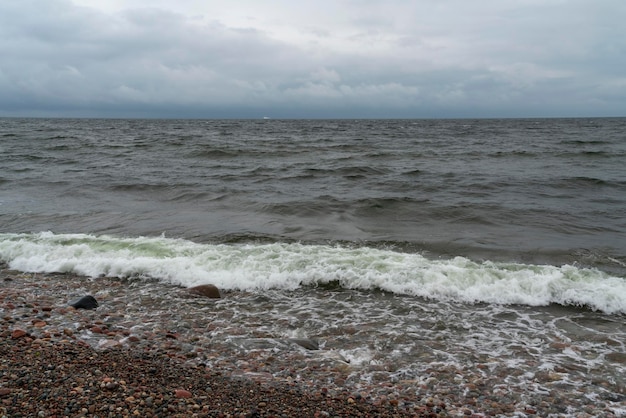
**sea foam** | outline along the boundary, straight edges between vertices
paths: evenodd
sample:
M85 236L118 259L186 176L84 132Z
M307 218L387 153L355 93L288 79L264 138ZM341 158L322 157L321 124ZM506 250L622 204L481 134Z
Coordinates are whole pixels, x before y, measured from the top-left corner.
M364 247L355 248L330 245L308 245L295 243L245 244L199 244L186 240L161 237L142 237L126 238L80 234L58 234L44 232L35 234L0 234L0 259L14 269L29 272L70 272L93 277L148 277L187 287L210 282L223 289L244 290L282 289L293 290L303 286L337 285L345 289L378 290L433 299L472 303L519 304L534 306L556 304L582 306L612 314L626 314L626 279L610 275L595 269L585 269L569 265L559 266L473 261L463 257L448 259L429 259L419 254Z

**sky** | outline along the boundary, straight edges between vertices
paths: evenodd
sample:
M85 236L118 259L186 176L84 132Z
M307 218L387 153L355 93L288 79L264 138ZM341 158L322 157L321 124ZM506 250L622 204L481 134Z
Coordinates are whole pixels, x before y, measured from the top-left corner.
M207 118L405 118L574 117L626 116L626 0L377 0L234 0L0 0L0 116L51 117Z

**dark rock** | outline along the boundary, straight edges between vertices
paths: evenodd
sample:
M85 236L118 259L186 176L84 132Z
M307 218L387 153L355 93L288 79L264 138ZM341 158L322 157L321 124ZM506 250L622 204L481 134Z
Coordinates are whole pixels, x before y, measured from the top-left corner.
M109 382L105 384L104 388L111 391L114 390L115 390L119 387L119 383L115 382Z
M187 289L188 292L192 294L209 298L221 298L221 296L218 288L211 284L204 284L206 285L201 285L193 287Z
M80 298L73 300L69 302L69 305L77 309L94 309L98 307L98 303L94 297L90 295L87 295Z

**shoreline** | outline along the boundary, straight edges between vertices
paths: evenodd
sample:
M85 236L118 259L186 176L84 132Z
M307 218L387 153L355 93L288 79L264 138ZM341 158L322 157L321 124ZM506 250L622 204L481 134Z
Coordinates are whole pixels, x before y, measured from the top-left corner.
M189 364L177 345L184 342L166 334L165 342L138 341L144 337L131 335L126 331L108 330L96 311L78 310L68 306L61 296L72 288L72 281L81 280L79 276L67 274L34 274L8 270L4 264L0 267L0 416L15 417L23 416L54 417L95 416L104 417L131 416L290 417L294 416L313 417L410 417L435 416L423 406L416 407L394 399L375 402L355 394L321 390L312 392L297 382L290 384L272 379L251 379L246 375L239 376L227 370ZM97 350L79 337L75 329L86 329L93 333L102 333L111 338ZM128 347L115 342L120 337L129 339L136 345ZM72 322L76 328L61 328L58 324Z
M95 279L68 273L26 273L9 269L0 262L0 417L148 416L268 417L436 417L542 416L588 418L596 416L617 417L626 416L626 411L620 405L626 394L607 378L592 382L601 395L591 398L573 388L563 386L564 379L579 373L574 370L559 369L538 372L528 383L531 387L504 385L502 379L523 377L509 367L491 377L487 363L476 363L473 367L433 366L418 380L368 382L360 386L348 383L350 365L331 357L310 357L310 353L325 353L299 347L272 352L261 346L242 351L222 351L225 347L211 341L211 332L218 331L229 318L204 317L207 313L197 308L199 304L213 303L191 298L183 288L152 282L100 277ZM67 302L85 294L93 294L101 305L95 310L73 309ZM250 341L261 343L270 336L251 328L230 335L234 338L250 336ZM611 360L621 364L626 360L623 354L616 353ZM555 343L554 350L570 350L569 344ZM234 299L242 295L228 292L224 297ZM229 313L226 304L220 312Z

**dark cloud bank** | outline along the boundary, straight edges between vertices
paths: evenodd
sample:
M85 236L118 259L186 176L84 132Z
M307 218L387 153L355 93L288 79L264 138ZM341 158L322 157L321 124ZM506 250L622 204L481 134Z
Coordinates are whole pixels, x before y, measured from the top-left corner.
M0 116L252 118L386 118L624 116L626 108L626 38L621 27L626 7L616 1L614 13L606 7L589 16L585 9L561 14L562 23L552 21L535 9L513 19L504 14L490 20L459 25L457 32L450 27L463 20L453 15L440 32L417 23L414 27L381 26L381 22L363 19L355 24L353 38L333 39L330 29L308 27L310 42L296 43L254 27L231 27L209 16L189 16L163 10L146 8L107 13L60 0L0 3ZM333 40L351 42L354 48L333 47ZM588 27L579 27L584 18Z

